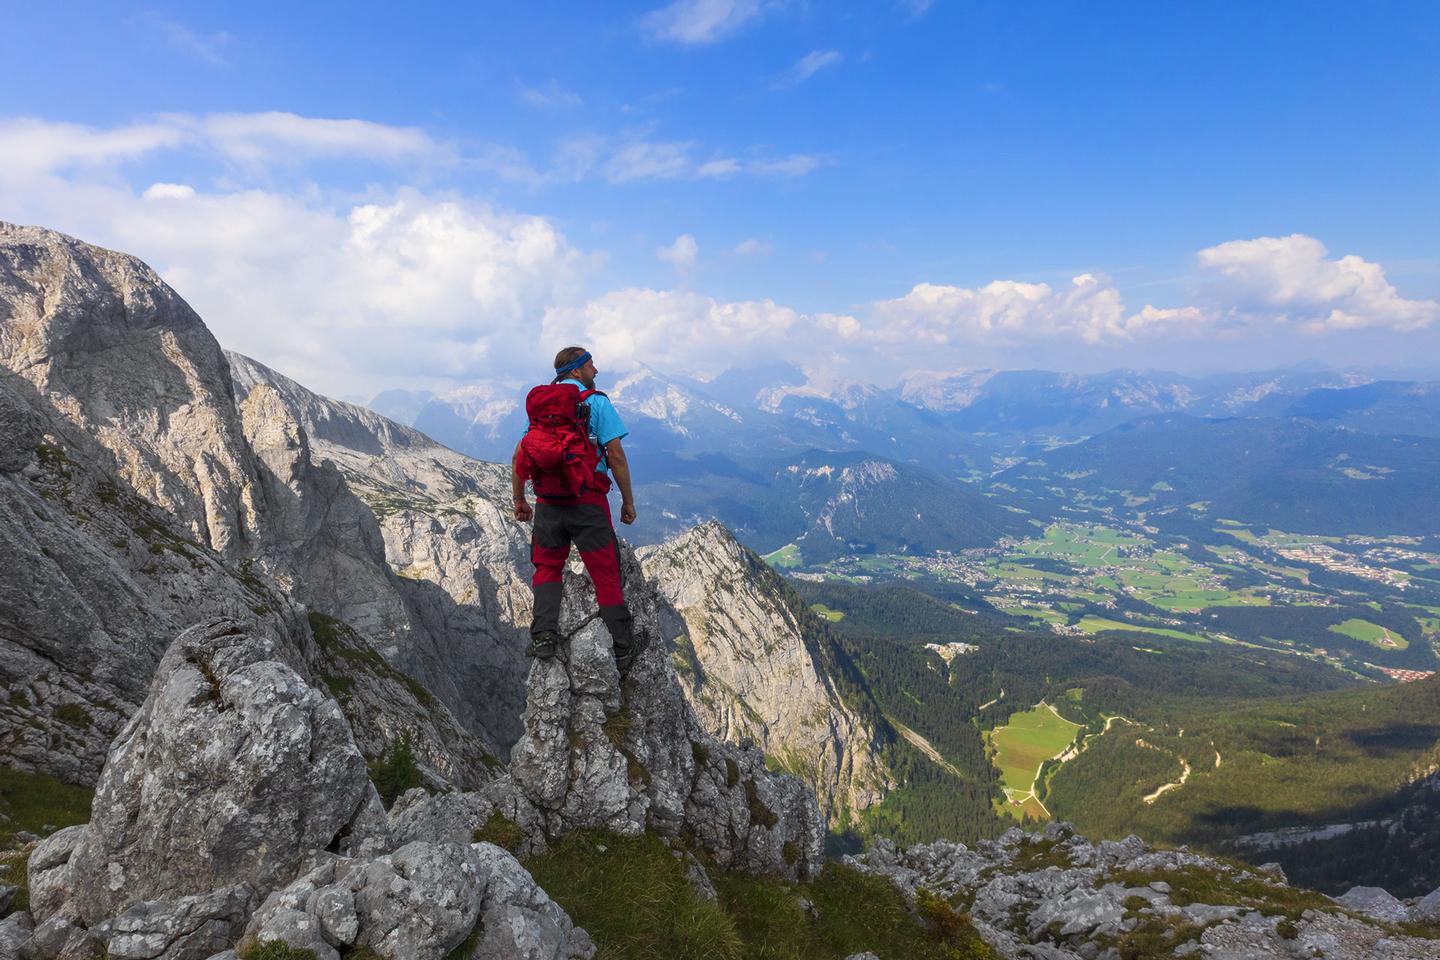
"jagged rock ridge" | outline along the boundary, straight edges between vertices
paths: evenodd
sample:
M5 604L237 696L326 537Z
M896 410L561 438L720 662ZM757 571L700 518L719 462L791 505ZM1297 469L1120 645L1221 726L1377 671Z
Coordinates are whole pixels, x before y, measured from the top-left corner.
M751 738L763 751L806 781L816 792L828 822L855 815L882 799L889 786L889 775L879 757L877 734L844 700L825 671L794 613L787 608L764 562L737 542L721 524L710 521L655 548L641 550L643 568L681 618L681 623L661 621L661 632L676 646L675 665L681 674L683 689L705 728L731 743Z

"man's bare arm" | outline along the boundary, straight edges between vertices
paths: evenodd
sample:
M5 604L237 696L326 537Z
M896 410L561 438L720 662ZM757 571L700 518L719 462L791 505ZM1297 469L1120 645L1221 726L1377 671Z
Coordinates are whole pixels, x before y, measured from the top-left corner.
M514 515L515 519L523 522L527 522L533 519L533 511L526 498L525 491L525 481L520 477L519 470L520 444L518 443L512 458L512 495Z
M627 458L620 439L615 439L606 444L606 460L612 475L619 487L622 494L621 521L626 524L632 524L636 517L636 511L631 481L631 476Z

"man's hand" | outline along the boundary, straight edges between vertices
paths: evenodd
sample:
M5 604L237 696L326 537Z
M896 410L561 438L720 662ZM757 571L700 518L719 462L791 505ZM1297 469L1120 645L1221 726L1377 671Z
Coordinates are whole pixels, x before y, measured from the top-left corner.
M622 502L620 518L623 524L633 524L637 515L635 506L632 500Z
M533 510L526 499L519 498L514 500L514 517L517 521L528 522L533 519Z

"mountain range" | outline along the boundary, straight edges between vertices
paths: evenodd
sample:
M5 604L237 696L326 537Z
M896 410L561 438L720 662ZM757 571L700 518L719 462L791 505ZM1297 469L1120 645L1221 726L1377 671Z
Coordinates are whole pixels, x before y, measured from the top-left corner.
M1054 703L1054 716L1103 740L1119 713L1169 738L1172 717L1247 704L1258 717L1277 693L1311 691L1305 710L1366 701L1358 676L1287 652L1108 632L1082 638L1032 631L984 601L890 586L831 585L803 596L751 548L790 545L812 563L844 554L945 552L1023 535L1059 506L1047 477L1139 485L1169 461L1198 476L1236 444L1255 443L1270 459L1230 478L1240 491L1294 459L1322 456L1344 484L1393 483L1401 498L1375 525L1400 524L1423 489L1430 439L1366 434L1344 420L1369 411L1423 408L1425 389L1375 389L1367 401L1307 399L1333 417L1198 417L1161 412L1060 445L1017 432L982 480L943 466L949 454L907 459L824 438L875 439L886 422L923 436L922 422L948 415L860 385L822 398L795 382L772 386L752 410L647 373L615 392L638 423L636 453L680 470L646 488L646 507L679 531L621 556L638 618L657 641L630 681L616 675L582 575L567 575L566 622L575 625L566 657L534 664L521 655L529 616L528 531L510 515L508 465L475 459L370 408L323 397L253 359L224 351L186 303L140 260L41 229L0 224L0 736L6 772L31 790L98 786L90 821L20 845L30 870L29 907L0 920L0 938L46 960L94 948L206 960L242 939L406 957L383 888L424 914L431 883L463 892L476 876L495 877L462 916L427 922L425 956L444 957L470 936L544 929L559 956L587 956L587 943L520 864L489 841L504 839L537 871L546 856L607 849L621 837L655 837L692 886L741 914L743 876L817 885L842 868L901 889L900 914L950 938L973 922L957 909L928 906L931 886L968 905L984 949L1019 958L1034 944L1065 960L1154 933L1195 903L1218 909L1188 934L1290 940L1288 930L1373 945L1381 928L1281 882L1230 866L1236 886L1155 899L1154 925L1131 901L1130 880L1188 884L1186 869L1220 867L1148 849L1140 839L1092 844L1056 823L1043 834L1008 831L992 735L1013 716ZM1358 739L1333 759L1357 785L1378 753L1417 783L1434 737L1371 743L1363 720L1321 731ZM1109 746L1095 750L1053 783L1079 812L1103 795ZM846 850L879 837L943 841L902 852L887 844L826 866L826 840ZM1428 906L1368 901L1404 920L1429 923ZM1123 761L1147 776L1160 770L1144 746ZM1283 507L1232 492L1239 514ZM716 389L740 395L763 378L735 376ZM1242 766L1262 792L1272 789L1261 763ZM1210 490L1170 477L1175 499ZM707 447L722 428L737 436L725 454ZM1156 455L1125 450L1131 434Z

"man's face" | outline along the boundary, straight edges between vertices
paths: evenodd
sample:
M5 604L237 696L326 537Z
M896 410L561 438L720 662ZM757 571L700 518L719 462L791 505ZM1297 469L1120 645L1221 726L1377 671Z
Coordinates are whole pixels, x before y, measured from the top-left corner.
M592 358L576 370L576 377L588 386L593 390L598 370Z

